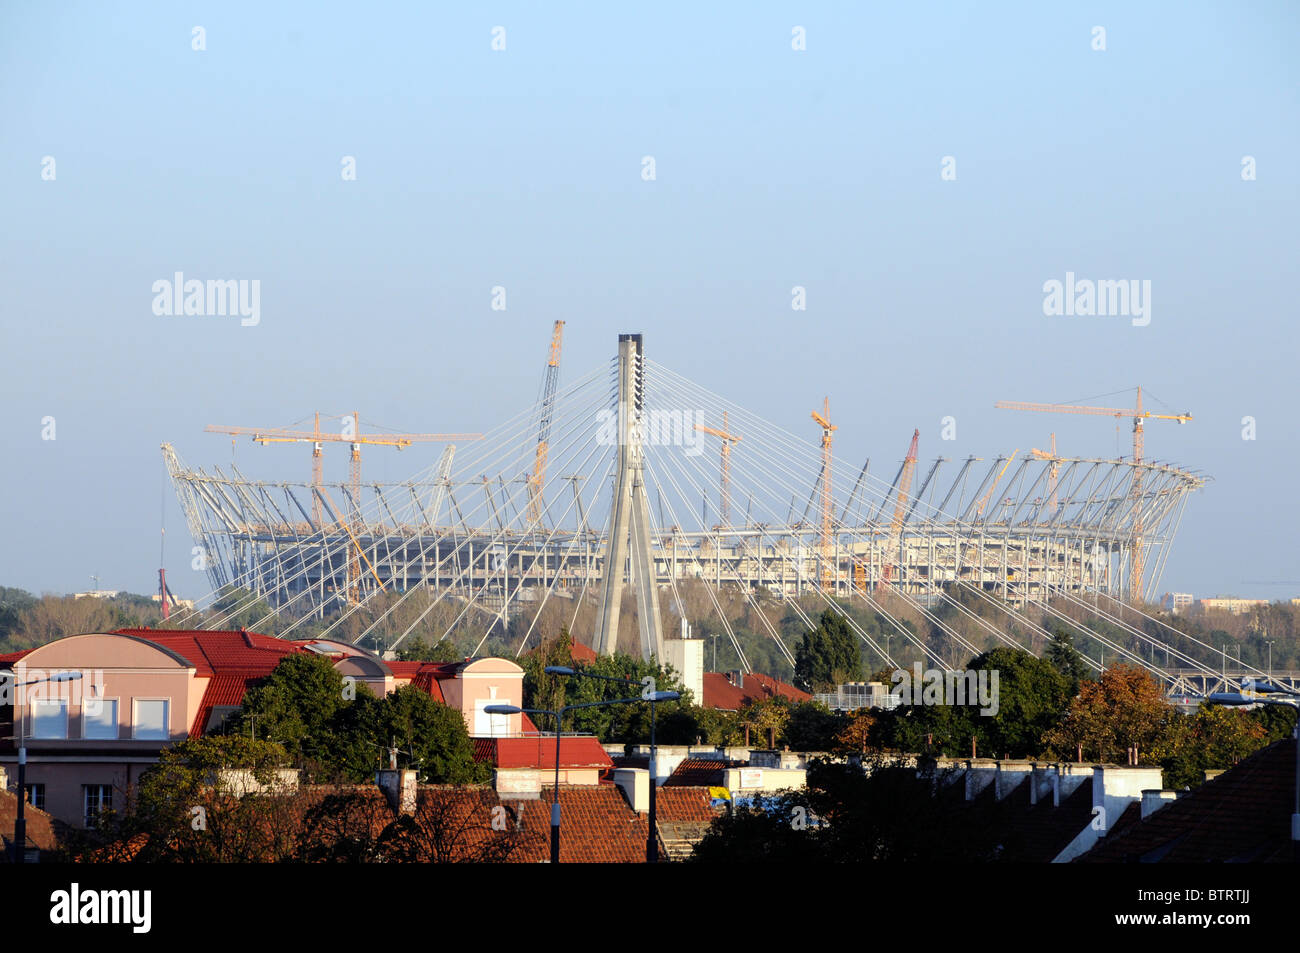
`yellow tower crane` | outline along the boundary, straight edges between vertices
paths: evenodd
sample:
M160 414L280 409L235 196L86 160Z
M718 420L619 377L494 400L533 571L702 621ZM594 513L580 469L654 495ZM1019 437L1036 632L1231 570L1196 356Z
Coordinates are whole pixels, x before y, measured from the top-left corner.
M539 425L539 433L533 473L529 479L529 522L540 526L543 508L542 494L549 449L549 443L558 379L564 321L557 319L554 323L544 384Z
M730 495L730 460L731 444L741 441L742 436L730 433L728 412L723 411L723 427L719 429L696 423L695 430L718 437L721 441L720 500L720 527L725 528L729 525Z
M1139 502L1141 496L1143 479L1144 424L1146 420L1171 420L1183 424L1193 420L1192 414L1157 414L1143 409L1142 388L1137 389L1135 408L1115 408L1062 404L1004 401L995 402L995 408L1028 411L1108 416L1117 418L1131 418L1133 422L1133 454L1132 461L1135 466L1130 484L1130 496L1134 504L1134 523L1130 565L1129 598L1138 603L1144 598L1143 581L1145 559L1141 508Z
M320 427L321 414L317 412L314 418L314 428L310 432L279 428L260 428L208 425L205 432L250 436L253 441L262 445L283 442L312 443L312 456L313 515L318 525L321 520L319 489L322 485L323 465L322 443L327 442L345 442L351 445L350 470L354 507L360 507L360 448L362 444L388 446L404 449L416 442L463 442L483 439L483 435L478 433L417 434L411 433L378 433L364 435L360 433L359 414L345 415L343 428L338 432L322 431Z
M338 433L322 431L320 425L321 413L315 412L313 431L302 431L280 428L258 428L211 425L204 428L206 432L250 436L253 441L264 446L271 443L294 442L312 444L312 501L313 519L318 531L323 531L321 499L323 492L323 460L322 445L326 442L345 442L351 445L350 471L353 511L352 515L353 527L347 527L340 512L340 526L349 536L347 591L349 602L354 604L359 600L360 560L365 558L358 536L362 531L360 486L361 482L360 448L362 444L396 447L399 451L417 442L461 442L483 439L483 434L432 434L390 433L360 434L359 413L343 417L343 425Z
M1050 513L1057 509L1057 484L1060 459L1057 455L1057 450L1054 432L1050 434L1051 448L1050 452L1032 448L1030 452L1035 459L1044 459L1050 461L1048 474L1049 494L1048 508Z
M811 412L811 417L822 429L822 475L821 486L822 508L820 539L821 562L820 575L823 588L833 581L831 562L833 557L831 541L832 537L832 494L831 479L833 458L832 453L833 432L839 428L830 423L829 398L825 397L822 414L815 411Z

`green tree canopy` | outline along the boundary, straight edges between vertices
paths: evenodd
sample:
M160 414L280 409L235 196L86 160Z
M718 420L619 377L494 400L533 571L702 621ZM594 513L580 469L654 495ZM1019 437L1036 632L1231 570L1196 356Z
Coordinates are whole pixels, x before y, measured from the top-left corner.
M827 608L822 614L815 629L805 632L796 655L794 684L806 692L833 690L837 683L862 680L862 660L857 638L853 635L843 615Z

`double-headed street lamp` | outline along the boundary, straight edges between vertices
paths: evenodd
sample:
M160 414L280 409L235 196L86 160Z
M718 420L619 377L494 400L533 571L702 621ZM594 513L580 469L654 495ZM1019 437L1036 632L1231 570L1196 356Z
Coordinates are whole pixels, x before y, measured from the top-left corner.
M511 715L525 713L551 715L556 720L555 791L551 814L551 831L550 850L552 863L560 863L560 833L561 813L559 797L560 745L564 715L572 710L638 702L640 698L629 698L562 706L559 710L529 709L511 705L489 705L484 708L485 713L492 715Z
M1262 682L1252 679L1242 679L1244 692L1236 693L1226 692L1210 694L1206 699L1209 703L1230 706L1239 706L1260 704L1286 706L1297 710L1297 723L1293 733L1296 740L1295 793L1294 809L1291 818L1291 838L1293 845L1293 860L1300 863L1300 693L1267 681Z
M643 693L642 698L633 700L648 701L650 704L651 718L651 749L649 767L649 797L648 830L646 846L646 863L657 863L658 853L656 834L656 795L657 789L655 723L656 703L662 701L675 701L681 698L680 693L669 691L649 691ZM548 666L544 671L548 674L593 678L628 685L641 685L645 683L634 680L601 675L577 670L563 666Z
M14 835L14 863L21 864L25 862L26 832L25 804L26 800L26 753L24 723L26 715L26 704L19 705L20 698L15 697L14 702L15 718L19 724L17 759L18 768L17 785L17 802ZM66 682L79 680L83 677L81 672L67 672L56 674L46 678L20 683L15 682L13 687L17 689L52 682Z

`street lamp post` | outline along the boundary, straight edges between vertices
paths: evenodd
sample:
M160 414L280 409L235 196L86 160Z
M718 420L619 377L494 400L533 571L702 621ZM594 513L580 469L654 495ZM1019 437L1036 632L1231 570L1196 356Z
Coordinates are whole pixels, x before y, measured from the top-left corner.
M573 710L636 702L641 699L615 699L605 701L564 706L557 710L529 709L511 705L489 705L484 708L485 713L490 714L512 715L521 713L551 715L556 721L556 741L554 787L554 798L551 811L551 828L550 851L552 863L560 863L560 837L561 811L559 797L559 775L561 748L560 743L564 715Z
M1260 704L1286 706L1297 710L1297 723L1293 732L1296 742L1294 809L1291 818L1291 838L1293 846L1293 862L1300 862L1300 693L1275 685L1268 681L1261 684L1253 680L1243 679L1243 693L1213 693L1206 699L1212 704L1235 706Z
M680 693L668 691L655 691L644 694L641 700L650 702L651 720L651 751L649 765L649 795L648 828L646 847L646 863L658 863L658 848L656 836L657 804L657 750L655 733L656 727L656 703L662 701L675 701L681 698ZM549 666L544 670L548 674L593 678L628 685L640 685L644 683L634 680L602 675L579 671L565 666Z
M14 700L15 718L19 724L17 759L17 800L14 835L14 863L19 864L25 863L26 831L25 805L26 801L26 755L24 723L26 712L26 704L20 706L17 696ZM79 672L67 672L54 675L46 678L20 683L15 682L13 687L20 689L49 682L64 682L80 680L83 674Z

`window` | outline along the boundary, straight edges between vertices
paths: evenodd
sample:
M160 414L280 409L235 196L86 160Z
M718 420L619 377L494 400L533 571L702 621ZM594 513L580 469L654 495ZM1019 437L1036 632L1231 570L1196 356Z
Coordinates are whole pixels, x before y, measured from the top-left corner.
M28 784L24 787L27 793L27 802L36 809L43 810L45 805L45 784L41 783L39 784Z
M169 700L146 700L136 699L135 704L135 713L133 721L133 738L140 740L166 740L170 739L169 726Z
M31 728L30 737L36 739L66 739L68 734L68 701L60 699L32 699L30 703L31 715Z
M83 794L83 813L84 825L89 828L95 826L101 814L112 809L112 785L103 785L93 784L82 786Z
M118 736L118 703L117 699L85 698L82 705L83 723L83 738L94 740L116 740Z

